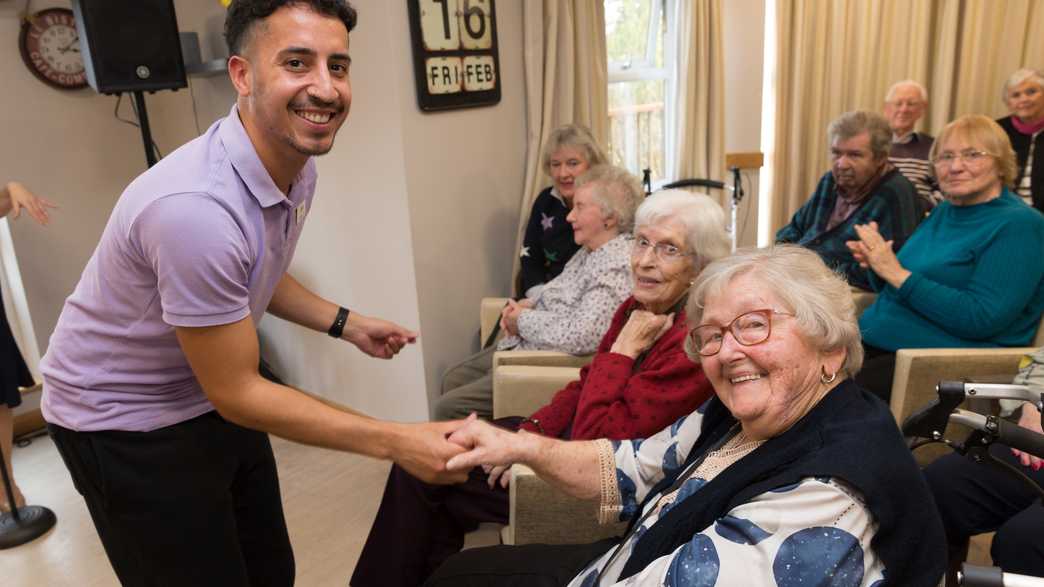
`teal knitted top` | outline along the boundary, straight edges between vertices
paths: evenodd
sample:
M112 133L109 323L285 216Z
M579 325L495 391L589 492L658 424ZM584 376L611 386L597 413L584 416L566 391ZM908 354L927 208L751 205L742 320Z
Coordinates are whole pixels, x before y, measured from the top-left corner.
M899 263L912 273L898 290L871 273L871 284L878 293L876 301L864 312L859 321L864 343L890 351L905 348L940 348L1023 346L1030 344L1044 309L1044 215L1027 205L1005 188L999 198L980 204L962 207L946 202L940 204L916 230L898 254Z

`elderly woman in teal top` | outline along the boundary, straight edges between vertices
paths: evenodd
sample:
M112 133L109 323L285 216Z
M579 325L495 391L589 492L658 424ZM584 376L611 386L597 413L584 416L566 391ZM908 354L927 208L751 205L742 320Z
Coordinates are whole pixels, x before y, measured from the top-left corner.
M860 239L847 243L860 264L872 270L871 282L879 296L861 317L860 324L867 361L857 381L884 399L889 400L896 350L901 348L1026 346L1033 340L1044 305L1044 217L1008 190L1016 174L1015 154L1002 127L983 115L967 115L947 125L937 139L930 154L946 202L936 207L896 256L872 223L856 227Z

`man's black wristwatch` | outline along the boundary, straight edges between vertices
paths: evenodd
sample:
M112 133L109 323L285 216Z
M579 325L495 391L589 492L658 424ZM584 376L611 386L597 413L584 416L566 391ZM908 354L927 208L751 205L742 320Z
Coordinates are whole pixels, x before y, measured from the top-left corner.
M333 323L330 327L328 331L329 336L336 338L341 338L345 326L349 315L349 310L341 306Z

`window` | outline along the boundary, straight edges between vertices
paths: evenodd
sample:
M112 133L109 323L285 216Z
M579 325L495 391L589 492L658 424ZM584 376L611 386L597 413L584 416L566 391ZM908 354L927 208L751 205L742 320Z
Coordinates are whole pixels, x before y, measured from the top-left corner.
M606 35L609 79L610 153L611 162L627 169L641 177L643 169L650 168L653 184L669 180L673 165L673 104L675 89L674 29L672 16L676 0L605 0Z

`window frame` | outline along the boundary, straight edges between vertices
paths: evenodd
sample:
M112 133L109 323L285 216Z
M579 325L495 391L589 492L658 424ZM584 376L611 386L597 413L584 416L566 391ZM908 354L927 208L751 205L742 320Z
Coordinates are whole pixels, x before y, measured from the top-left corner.
M664 135L664 177L657 178L652 182L654 190L667 183L674 181L673 177L677 175L676 137L676 97L678 84L677 57L677 40L678 0L651 0L647 41L645 55L643 59L625 64L608 61L607 55L608 71L607 90L615 83L649 81L664 81L664 109L663 113ZM661 41L663 45L663 67L654 66L657 47ZM666 21L666 29L661 40L659 33L659 23L661 19ZM642 172L641 168L637 170L639 177Z

